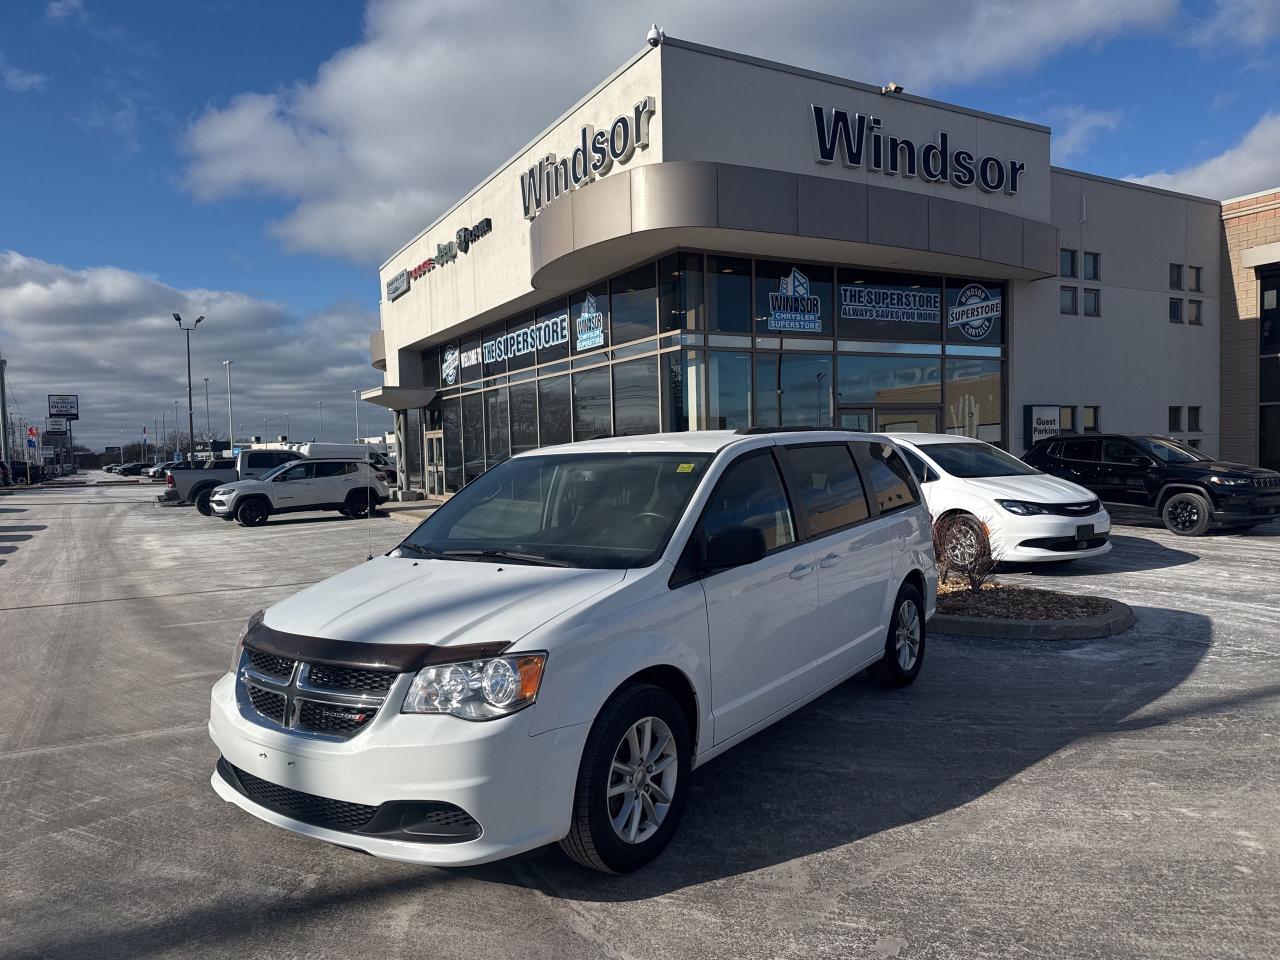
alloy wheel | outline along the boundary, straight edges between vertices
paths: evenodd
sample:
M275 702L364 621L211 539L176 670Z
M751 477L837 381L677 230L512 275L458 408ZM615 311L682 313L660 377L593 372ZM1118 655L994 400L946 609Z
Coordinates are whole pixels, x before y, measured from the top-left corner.
M1182 500L1172 504L1169 509L1169 520L1172 526L1179 530L1193 529L1199 521L1200 517L1199 511L1195 504L1187 500Z
M898 662L903 671L909 671L914 667L919 651L921 635L921 627L919 613L915 603L908 599L903 601L898 609L895 636L895 646Z
M978 534L969 524L959 523L953 525L950 535L947 541L947 550L948 558L952 565L961 569L970 568L976 561L979 553Z
M606 798L610 822L615 833L624 843L639 844L647 840L660 828L671 806L678 770L676 741L669 727L659 718L650 716L639 720L625 734L615 750L610 768Z

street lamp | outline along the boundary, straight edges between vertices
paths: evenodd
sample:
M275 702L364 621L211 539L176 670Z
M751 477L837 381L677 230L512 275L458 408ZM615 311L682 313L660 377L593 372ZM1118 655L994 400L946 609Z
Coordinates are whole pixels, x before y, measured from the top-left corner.
M226 369L227 397L228 415L228 437L229 449L234 447L234 437L231 388L231 372L232 360L224 360L223 364Z
M319 434L318 439L323 443L323 416L322 401L317 401L317 406L319 413Z
M198 316L190 329L184 326L181 316L177 313L172 314L179 327L186 335L187 369L188 379L188 420L189 426L188 449L188 460L194 460L194 433L191 366L190 349L190 333L206 318L202 315Z
M263 418L263 430L262 435L265 443L267 435L267 429L268 419L265 415Z
M359 409L359 393L358 389L353 389L353 402L355 413L355 442L360 443Z

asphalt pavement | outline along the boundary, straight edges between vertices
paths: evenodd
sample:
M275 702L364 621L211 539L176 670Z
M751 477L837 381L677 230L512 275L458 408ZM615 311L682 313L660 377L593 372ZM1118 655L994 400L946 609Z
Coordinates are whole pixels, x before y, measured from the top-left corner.
M382 861L278 830L219 800L207 782L217 755L205 732L210 684L225 671L239 626L254 611L393 545L411 528L389 516L354 522L329 514L294 515L253 530L154 503L155 486L41 488L0 497L0 958L307 957L810 958L1280 957L1280 604L1277 600L1280 529L1186 540L1149 526L1119 527L1113 553L1087 562L1010 570L1011 579L1125 600L1138 614L1135 629L1104 641L1039 643L930 636L922 677L910 689L885 693L860 676L696 772L686 820L661 860L629 878L582 871L554 848L484 867L448 871Z

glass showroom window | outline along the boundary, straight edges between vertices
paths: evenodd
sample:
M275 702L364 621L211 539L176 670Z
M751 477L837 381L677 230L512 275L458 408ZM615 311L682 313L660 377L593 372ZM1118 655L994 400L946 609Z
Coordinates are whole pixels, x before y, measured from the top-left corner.
M510 385L509 394L511 433L511 452L513 456L538 447L538 429L537 384L532 381Z
M552 344L537 350L537 363L542 364L568 358L570 351L570 342L572 338L572 326L568 319L568 307L566 298L560 298L538 308L535 313L535 321L539 323L558 320L562 321L569 327L569 337L562 343Z
M455 492L463 486L462 433L462 409L461 400L457 398L448 398L443 401L443 450L445 465L445 482L448 491Z
M1069 286L1062 286L1060 289L1060 313L1066 315L1074 315L1078 313L1077 304L1077 288Z
M660 332L679 330L702 330L704 322L704 279L702 254L680 252L663 258L658 264L659 286L659 322Z
M547 446L568 443L572 441L572 418L570 396L570 379L567 375L538 380L538 398L539 446Z
M488 468L510 457L509 425L506 387L485 392L486 462Z
M609 367L605 366L572 375L574 436L576 442L606 436L612 433Z
M462 426L464 469L464 482L469 483L481 475L485 469L483 399L481 394L476 393L467 395L462 398Z
M708 256L706 260L707 280L706 288L708 329L715 332L751 333L751 261L743 258Z
M949 358L946 364L946 432L974 438L998 445L1003 441L1002 415L1002 390L1001 361L997 359L967 359Z
M507 373L507 363L505 358L502 359L482 362L483 376L489 378ZM506 324L499 324L486 328L483 332L482 338L484 342L490 343L503 337L506 331Z
M655 264L650 262L610 281L612 341L615 345L654 336L656 332L656 283Z
M461 376L461 382L465 383L478 381L483 377L482 351L482 335L478 333L461 341L461 358L460 362Z
M1062 277L1073 278L1077 278L1077 251L1073 249L1060 249L1060 274Z
M914 405L936 405L942 403L941 362L939 358L901 356L887 357L841 354L838 359L838 399L840 404L875 405L901 404Z
M659 430L658 373L659 365L657 356L652 356L613 365L612 370L613 377L614 435L621 436L655 433Z
M946 341L953 343L995 345L1003 343L1003 308L1004 286L979 280L947 279L945 291L945 317Z
M1085 251L1083 255L1083 279L1090 281L1099 281L1101 278L1101 269L1100 267L1101 257L1100 253Z
M937 341L941 339L942 291L941 279L935 277L843 269L838 270L836 302L837 330L841 338L864 340L882 339L900 341Z
M662 418L662 430L672 432L704 429L705 421L703 414L702 388L704 375L701 354L696 351L672 351L660 355Z
M820 335L829 337L833 335L833 268L816 265L757 260L755 267L755 329L757 333L787 336Z
M406 411L405 462L404 466L408 485L420 490L424 475L423 471L422 426L422 408L413 408Z
M779 358L778 387L782 427L830 426L832 422L832 357L827 355L781 354Z
M781 425L781 409L778 385L779 365L779 355L770 353L757 353L755 357L754 396L754 427L776 427Z
M716 430L723 429L731 430L750 427L751 354L719 351L710 351L706 354L707 362L708 398L709 406L707 428Z

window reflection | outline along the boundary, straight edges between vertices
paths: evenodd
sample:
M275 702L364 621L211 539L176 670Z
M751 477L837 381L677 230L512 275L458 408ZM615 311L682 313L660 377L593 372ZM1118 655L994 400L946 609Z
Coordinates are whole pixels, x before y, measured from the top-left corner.
M1001 360L975 359L948 359L946 369L946 432L979 439L998 445L1002 439L1002 393Z

